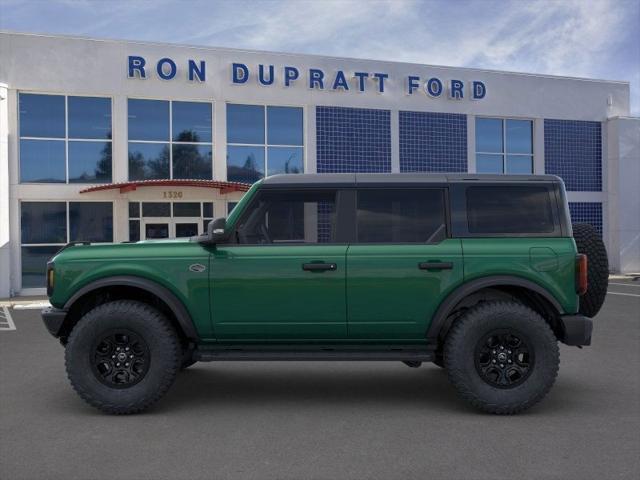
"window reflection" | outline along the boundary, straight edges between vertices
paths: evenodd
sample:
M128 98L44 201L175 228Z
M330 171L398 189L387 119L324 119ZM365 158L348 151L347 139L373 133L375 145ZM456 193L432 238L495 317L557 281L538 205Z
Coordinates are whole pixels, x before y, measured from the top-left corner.
M288 174L303 173L303 149L300 147L268 147L268 175L281 174Z
M173 156L173 178L180 179L212 179L212 151L211 146L206 145L184 144L173 144L172 148Z
M129 142L129 151L128 155L129 169L129 180L164 179L169 178L169 145L165 143L141 143Z
M57 140L28 140L22 139L20 142L20 181L23 183L65 183L65 142Z
M69 183L109 183L112 179L112 146L111 142L84 142L70 141L68 146L69 164Z
M69 131L68 135L70 138L87 139L111 139L111 99L102 97L82 97L70 96L67 101L68 103L68 125Z
M70 241L113 242L113 206L111 202L69 202L69 213Z
M64 96L58 95L52 95L30 94L20 93L19 97L20 137L65 138L65 100Z
M236 146L229 146L227 153L227 177L229 181L249 183L254 183L264 176L264 167L265 163L264 148L260 147Z

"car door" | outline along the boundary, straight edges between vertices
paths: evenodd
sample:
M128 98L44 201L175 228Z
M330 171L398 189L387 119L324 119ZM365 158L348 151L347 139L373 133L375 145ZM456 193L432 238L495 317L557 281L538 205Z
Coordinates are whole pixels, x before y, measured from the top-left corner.
M344 338L346 334L346 257L347 243L336 243L337 191L333 189L288 190L280 189L261 189L239 219L234 234L233 244L217 245L211 256L211 294L212 316L216 337L225 340L251 341L310 340Z
M460 239L450 239L446 210L446 188L361 188L357 190L356 210L356 242L349 247L347 255L347 296L349 337L353 339L376 340L380 339L422 341L434 312L446 294L463 280L463 259Z

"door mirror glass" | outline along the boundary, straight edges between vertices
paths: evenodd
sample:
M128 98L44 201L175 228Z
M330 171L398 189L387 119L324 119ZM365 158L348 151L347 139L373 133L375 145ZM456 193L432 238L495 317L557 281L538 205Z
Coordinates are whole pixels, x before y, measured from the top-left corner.
M206 243L214 244L221 243L225 241L227 237L226 232L226 218L222 217L223 218L218 218L209 222L207 228Z

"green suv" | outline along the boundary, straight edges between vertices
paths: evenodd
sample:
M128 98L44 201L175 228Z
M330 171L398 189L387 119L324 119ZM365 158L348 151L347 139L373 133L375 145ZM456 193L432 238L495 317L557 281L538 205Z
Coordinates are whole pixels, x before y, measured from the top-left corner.
M601 239L589 225L571 225L563 182L555 177L416 174L372 174L276 175L255 183L228 217L211 221L206 235L188 239L100 245L68 244L49 261L46 286L52 306L42 312L47 329L65 345L66 369L72 386L85 401L108 413L124 414L142 411L164 395L180 370L198 361L345 360L400 361L413 368L430 361L446 369L453 385L468 402L485 411L502 414L518 413L542 399L555 381L559 364L558 342L578 346L591 344L592 318L601 307L607 287L607 257Z

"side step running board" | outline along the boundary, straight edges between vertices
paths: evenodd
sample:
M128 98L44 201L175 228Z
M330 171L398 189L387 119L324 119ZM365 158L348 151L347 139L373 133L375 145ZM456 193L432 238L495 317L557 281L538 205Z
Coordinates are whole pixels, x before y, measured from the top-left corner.
M195 350L194 359L200 361L395 361L428 362L433 360L433 353L425 349L417 350L365 350L361 351L353 350L297 350L292 351L228 349L208 349L204 350Z

